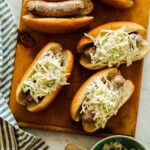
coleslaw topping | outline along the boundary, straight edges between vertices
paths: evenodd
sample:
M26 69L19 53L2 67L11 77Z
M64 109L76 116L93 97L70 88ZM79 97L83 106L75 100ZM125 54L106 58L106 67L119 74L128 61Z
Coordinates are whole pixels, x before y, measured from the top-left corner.
M70 74L66 73L65 72L65 68L61 64L60 58L55 56L55 55L52 51L48 51L44 53L43 54L34 66L33 69L33 73L29 76L27 77L23 83L23 92L26 93L28 92L35 102L38 103L40 102L41 98L43 98L48 95L54 91L60 86L64 85L68 85L70 83L67 83L67 79L66 77Z
M99 78L99 77L93 79L90 84L86 87L84 100L82 104L81 111L80 113L82 114L86 112L86 110L87 110L94 114L94 118L93 119L96 127L99 127L104 128L108 117L116 114L117 112L118 105L119 105L124 95L122 88L122 87L118 89L114 88L114 87L110 81L104 76L103 78Z
M134 58L139 55L140 50L138 47L137 41L139 36L138 34L133 33L129 34L129 33L125 31L125 27L124 27L117 30L102 30L95 39L91 36L87 34L84 35L88 37L94 42L94 46L96 47L96 52L94 53L90 53L91 59L91 64L95 66L96 65L104 65L108 64L109 67L112 67L113 65L117 65L119 66L122 61L126 61L127 65L127 66L131 65Z

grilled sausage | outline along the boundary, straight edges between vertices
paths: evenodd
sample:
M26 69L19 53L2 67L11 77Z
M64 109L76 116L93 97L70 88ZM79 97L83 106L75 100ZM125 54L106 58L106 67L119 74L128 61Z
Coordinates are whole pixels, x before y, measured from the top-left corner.
M55 2L38 1L32 1L28 2L27 7L26 5L26 10L30 13L37 16L46 17L68 17L77 16L81 15L84 8L85 8L84 1L82 0L69 0L71 1Z
M86 110L82 115L82 120L85 122L90 123L94 122L93 117L94 119L94 113L89 112L91 111Z
M114 76L114 77L111 81L114 87L118 89L119 88L122 86L123 86L123 85L125 81L125 80L122 75L118 75Z
M96 47L92 46L94 47L91 47L85 51L84 50L84 55L87 59L91 59L91 54L94 54L96 51Z
M27 94L26 92L28 102L34 101L34 100L28 91Z
M63 66L64 58L64 57L62 53L56 53L55 57L58 59L59 59L60 62Z

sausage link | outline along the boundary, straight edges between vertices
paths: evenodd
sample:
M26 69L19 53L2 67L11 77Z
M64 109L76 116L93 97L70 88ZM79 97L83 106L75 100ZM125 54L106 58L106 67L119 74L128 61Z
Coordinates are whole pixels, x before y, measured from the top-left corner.
M112 70L114 71L110 71L107 76L107 78L110 82L115 76L121 74L117 71L119 70Z
M59 58L59 60L62 66L64 62L64 57L63 53L56 53L55 56L58 60Z
M82 120L86 123L93 123L95 121L93 119L95 114L90 112L91 111L86 110L82 115Z
M84 55L87 59L91 60L91 54L95 54L96 50L96 47L92 46L94 47L91 47L84 51Z
M111 81L114 87L114 88L119 89L122 85L123 87L123 85L125 81L125 80L122 75L116 75Z
M26 10L30 13L37 16L46 17L68 17L77 16L81 14L82 14L82 12L84 8L85 7L84 2L83 0L79 0L73 1L75 0L69 0L71 1L55 2L38 1L32 1L28 2L27 7L26 5Z

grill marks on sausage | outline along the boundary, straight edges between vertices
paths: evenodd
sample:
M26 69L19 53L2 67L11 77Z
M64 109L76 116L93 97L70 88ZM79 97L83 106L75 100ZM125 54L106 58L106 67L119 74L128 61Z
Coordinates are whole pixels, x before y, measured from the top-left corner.
M78 16L82 15L82 11L83 11L85 7L84 2L83 0L69 0L71 1L55 2L38 1L32 1L28 2L27 7L26 5L26 10L30 13L37 16L44 17L69 17Z

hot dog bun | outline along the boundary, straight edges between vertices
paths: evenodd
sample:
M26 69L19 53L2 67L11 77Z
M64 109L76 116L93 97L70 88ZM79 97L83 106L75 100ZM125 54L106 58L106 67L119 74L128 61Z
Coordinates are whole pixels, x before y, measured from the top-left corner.
M79 122L81 119L80 110L81 112L81 106L84 100L84 95L86 87L91 83L93 79L98 77L101 78L104 76L106 76L110 73L114 73L112 74L116 75L120 74L120 71L116 68L108 68L110 69L106 69L98 72L93 75L87 80L85 82L79 89L73 99L71 106L71 116L74 121ZM116 110L119 110L124 104L125 103L128 101L134 90L134 86L132 82L133 81L127 80L126 80L123 86L124 97L123 98L120 102ZM94 123L88 123L90 124L83 122L85 121L82 121L83 129L88 132L93 132L99 129L99 128L96 127ZM111 117L113 116L110 116L107 118L107 122Z
M52 42L50 43L49 43L44 47L43 48L38 54L31 65L30 66L22 78L20 82L17 87L16 96L17 103L18 103L27 107L27 111L28 110L31 112L38 112L46 108L54 99L60 91L62 87L63 86L60 86L53 92L45 97L41 102L37 103L33 101L33 102L28 103L26 96L24 93L22 88L24 80L33 73L33 68L42 54L47 51L52 51L56 53L61 52L63 52L64 60L64 65L66 74L67 73L71 73L73 66L73 56L71 52L72 51L67 50L63 50L60 44ZM70 76L67 76L67 80L69 77Z
M145 36L146 31L144 27L136 23L130 22L111 22L113 23L108 23L97 27L89 32L87 34L91 36L95 39L102 29L103 30L115 30L119 29L123 27L125 27L125 30L128 32L135 32L142 36L142 37ZM89 38L85 36L78 42L77 47L77 49L78 53L82 53L87 47L93 43L93 41ZM80 60L80 64L84 67L90 70L95 70L100 69L108 65L91 66L90 62L85 57L81 56ZM147 47L144 47L141 51L140 55L134 60L132 61L136 61L141 59L145 57L148 53L150 49L150 47L149 46L145 46ZM125 61L122 61L121 64L125 63ZM145 40L142 42L146 42Z
M34 16L30 14L28 15L23 16L24 23L29 27L34 30L39 32L48 33L65 33L79 29L87 25L92 22L94 18L90 16L87 16L75 18L39 18Z
M124 9L129 8L133 6L134 2L133 0L98 0L106 4L116 8Z
M26 7L30 1L26 0L23 5L24 11L23 21L27 26L36 31L46 33L65 33L79 29L84 27L91 23L93 21L94 17L90 16L85 16L88 14L93 10L93 4L91 0L83 0L84 4L84 8L80 10L75 10L75 8L74 8L70 10L68 8L66 9L64 8L65 12L63 17L63 12L58 9L59 10L61 14L59 14L59 12L58 11L55 17L55 9L54 11L52 6L51 5L52 10L51 13L53 13L51 17L41 16L43 17L34 14L34 13L32 15L32 11L37 13L37 8L40 12L39 13L41 14L43 10L43 14L49 13L47 12L49 11L44 11L44 9L38 8L39 6L35 5L35 7L37 7L36 11L35 10L31 11L31 13L26 11ZM73 4L78 1L71 0L73 1L67 1L64 3L70 2L68 3L72 2ZM55 2L58 3L58 4L54 6L59 8L59 3L63 3L65 2ZM62 8L65 7L65 4L60 6ZM54 2L44 2L47 3L56 3ZM76 12L71 12L71 10L74 11ZM40 6L42 7L44 7L45 6ZM70 11L70 16L69 14ZM66 15L67 13L67 16L64 15ZM44 3L43 5L45 5ZM33 9L32 7L31 9ZM60 17L58 16L60 15ZM34 4L34 1L33 2ZM40 4L40 1L39 2ZM68 13L67 12L68 10ZM73 14L75 15L72 15Z

